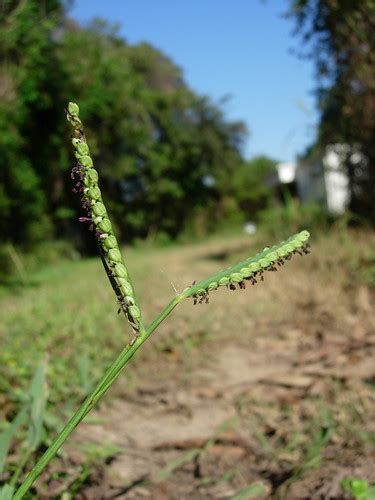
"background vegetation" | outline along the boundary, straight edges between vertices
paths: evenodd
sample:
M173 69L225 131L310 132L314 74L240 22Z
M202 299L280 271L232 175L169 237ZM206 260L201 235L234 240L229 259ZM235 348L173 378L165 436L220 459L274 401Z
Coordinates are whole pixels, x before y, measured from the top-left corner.
M118 35L116 29L101 20L94 21L86 30L64 16L63 2L54 0L43 1L3 1L1 13L1 80L0 207L1 233L6 241L25 244L59 236L71 240L82 248L81 233L75 222L78 212L76 201L71 194L69 137L63 113L64 106L71 97L79 103L97 165L101 173L103 190L117 225L117 232L129 242L135 237L148 238L160 232L172 238L181 233L192 218L199 217L204 230L212 230L219 219L233 215L246 204L248 196L256 206L257 194L253 192L246 195L240 181L246 171L251 171L251 178L246 180L246 188L260 190L256 180L272 162L253 161L255 170L241 156L241 145L246 133L244 124L227 121L219 105L192 91L184 80L181 69L157 49L145 43L132 46ZM264 203L265 193L261 191L259 204Z
M274 170L275 161L265 158L244 159L241 148L246 132L244 123L228 121L219 104L192 91L179 67L165 55L147 43L131 45L103 20L95 20L85 29L66 16L67 3L60 0L4 0L0 9L0 228L3 242L29 248L39 242L58 238L67 240L82 251L89 251L91 242L75 223L80 210L72 194L69 173L72 161L67 145L69 137L62 110L70 98L79 102L97 165L101 172L103 190L121 238L129 242L136 238L168 240L186 231L200 234L212 231L223 221L253 220L258 210L269 207L272 193L264 181ZM374 169L374 80L371 28L375 8L372 0L366 0L358 6L353 3L317 0L296 0L291 3L289 12L304 43L304 55L315 59L317 78L317 95L321 116L317 141L306 154L312 154L330 143L346 143L364 153L366 159L360 165L347 162L351 188L351 210L373 221Z
M316 93L320 114L320 121L316 143L305 153L308 157L327 145L337 143L350 145L351 149L347 154L345 165L350 184L351 202L351 210L356 213L369 219L374 223L375 219L375 122L374 118L375 108L375 73L374 68L375 56L373 38L373 28L375 21L375 4L373 0L362 0L358 2L329 0L292 0L289 15L295 20L296 32L300 37L302 47L298 52L303 56L312 58L315 64L317 82ZM355 150L364 154L364 160L358 163L354 160L352 154Z
M130 45L113 27L98 19L85 29L66 16L67 3L60 0L2 0L0 6L0 279L7 283L0 287L0 419L0 482L7 482L31 466L124 343L123 323L97 258L81 257L93 250L90 234L76 222L81 210L72 192L70 137L62 109L70 99L78 102L102 183L103 193L120 238L132 246L127 249L128 262L149 320L177 290L304 227L313 228L313 253L278 275L267 276L265 285L236 293L233 300L221 289L207 306L181 308L113 389L114 409L105 403L45 473L32 495L37 498L100 498L102 494L168 494L245 499L261 483L260 494L301 497L353 495L353 477L373 484L374 340L373 302L375 279L374 235L370 227L374 222L374 60L370 30L375 14L374 0L357 2L328 0L290 0L290 14L306 55L316 63L316 92L320 113L317 140L304 154L311 157L332 143L345 143L363 153L365 160L355 166L348 156L345 167L350 178L351 210L338 220L331 220L322 205L301 205L297 198L277 195L272 187L276 161L265 156L246 160L241 147L247 132L243 123L228 120L221 105L191 90L179 66L149 44ZM259 229L253 238L243 234L242 222L256 220Z

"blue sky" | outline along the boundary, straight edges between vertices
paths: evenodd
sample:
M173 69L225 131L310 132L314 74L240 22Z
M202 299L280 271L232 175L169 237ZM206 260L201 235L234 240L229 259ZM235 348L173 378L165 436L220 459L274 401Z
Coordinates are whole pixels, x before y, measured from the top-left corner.
M281 161L292 161L313 140L317 118L312 91L314 87L313 68L311 61L298 59L289 49L298 48L299 40L292 36L293 22L282 17L289 4L287 0L150 0L76 0L69 14L84 25L92 18L98 16L121 25L121 33L131 45L143 41L148 41L171 57L184 71L185 80L198 93L208 95L216 101L227 94L231 97L224 107L227 116L231 119L241 119L248 125L249 134L244 150L246 156L265 154Z

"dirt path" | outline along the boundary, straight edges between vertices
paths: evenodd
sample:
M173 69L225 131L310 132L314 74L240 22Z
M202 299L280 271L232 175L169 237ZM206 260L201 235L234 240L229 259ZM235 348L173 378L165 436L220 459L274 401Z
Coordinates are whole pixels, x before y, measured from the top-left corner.
M112 443L121 449L104 469L103 483L87 489L83 498L230 498L243 488L258 481L263 487L264 497L268 497L293 474L289 457L283 459L285 470L280 466L280 459L267 443L268 435L287 434L294 417L288 417L287 423L280 408L267 407L270 401L300 406L302 401L316 398L320 391L330 391L327 382L333 379L350 380L352 385L374 377L373 357L375 344L375 336L369 334L360 340L333 337L325 342L318 339L314 348L303 340L301 331L289 329L287 334L274 338L259 337L249 346L228 342L211 346L209 363L196 369L193 377L183 385L169 377L164 383L154 384L150 381L125 398L117 399L93 415L99 419L100 424L86 424L79 430L78 439L83 442ZM375 472L368 458L350 452L341 463L330 464L329 468L316 471L297 479L290 485L290 495L303 496L310 490L315 492L317 499L341 495L340 482L346 476L359 476L371 482L375 482ZM257 438L249 425L253 419L246 414L249 410L259 417L262 436ZM303 419L301 405L294 416L296 429L300 429ZM337 448L333 445L327 453L335 454ZM241 401L245 401L246 411L241 410ZM234 475L230 480L225 477L228 471ZM369 394L362 392L362 397L367 398Z

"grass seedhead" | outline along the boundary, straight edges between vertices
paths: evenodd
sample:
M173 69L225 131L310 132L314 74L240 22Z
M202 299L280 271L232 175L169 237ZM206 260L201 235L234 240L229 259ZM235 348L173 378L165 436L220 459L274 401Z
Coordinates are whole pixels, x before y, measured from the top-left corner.
M308 253L307 241L310 233L303 231L270 248L266 248L260 253L214 275L198 283L194 283L172 299L147 328L143 326L140 307L137 301L126 264L122 256L99 186L99 176L93 165L94 165L79 116L79 106L74 103L68 103L67 118L72 127L73 133L72 142L77 163L73 168L71 175L75 183L73 189L80 197L85 216L80 218L80 222L88 222L95 236L104 268L120 305L134 331L134 335L131 341L127 343L99 382L40 459L15 494L14 499L19 500L24 496L73 431L112 385L124 367L139 348L181 301L192 297L195 304L209 303L209 293L223 286L233 290L246 288L246 280L253 285L264 280L264 272L269 271L273 272L295 253L302 255ZM34 413L35 427L33 436L39 439L42 419L41 407L36 406ZM0 437L0 466L2 459L1 443L3 450L7 449L9 436ZM36 393L41 393L40 383L35 383ZM22 414L11 428L11 433L18 425ZM238 498L243 498L243 493L248 496L249 488L244 492L240 492Z
M82 206L87 213L87 217L81 217L79 221L90 222L90 228L95 234L103 264L122 311L123 311L133 329L135 336L138 336L142 327L141 315L124 261L105 206L103 202L100 189L98 185L98 173L93 167L93 163L83 130L83 126L79 116L79 106L73 102L68 104L67 118L73 129L72 143L74 148L77 164L72 170L72 178L76 181L74 186L73 191L81 196Z
M302 256L309 253L309 245L306 243L310 234L305 230L292 236L288 239L270 248L266 247L263 251L255 256L236 264L201 282L194 284L189 288L185 289L182 294L185 298L192 297L195 304L208 303L208 294L221 286L225 286L234 291L238 288L242 290L246 288L246 280L255 285L258 281L264 281L264 271L277 272L277 266L283 266L286 260L290 260L293 255L297 254Z

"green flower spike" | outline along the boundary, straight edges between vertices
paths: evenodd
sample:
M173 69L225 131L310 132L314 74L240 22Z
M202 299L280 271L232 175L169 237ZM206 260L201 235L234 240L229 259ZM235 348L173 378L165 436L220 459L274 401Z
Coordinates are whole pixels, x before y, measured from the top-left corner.
M102 199L101 192L98 185L98 173L93 167L93 163L84 134L82 123L79 117L79 106L74 103L68 103L67 118L73 129L73 137L72 142L77 160L77 166L72 169L72 177L77 181L74 190L82 195L83 206L87 211L94 230L105 266L121 307L134 330L136 336L138 336L142 328L140 311L118 243L113 233L113 229L105 206Z
M192 297L194 300L194 304L199 303L208 302L208 298L209 292L213 291L222 286L226 286L233 290L238 286L242 289L246 288L245 281L250 281L253 285L257 283L258 279L263 280L265 271L276 271L278 266L283 265L285 261L290 259L292 255L297 253L301 255L305 254L309 252L309 245L306 243L310 235L308 231L304 230L281 243L270 248L266 247L262 252L253 257L239 263L215 275L208 279L195 284L182 292L183 298Z
M73 129L73 145L78 163L72 170L72 176L76 182L74 190L81 195L82 203L89 216L81 218L81 222L90 222L96 236L103 264L121 307L127 317L135 332L133 339L125 346L87 397L37 462L14 495L13 500L21 500L31 487L74 430L104 395L136 352L182 300L192 297L194 302L207 303L209 293L225 285L233 290L237 287L244 288L247 280L254 284L263 278L265 271L274 271L295 253L302 255L309 252L307 242L310 233L303 231L283 242L270 248L264 248L262 252L214 275L209 278L191 286L175 296L170 301L146 328L143 326L140 309L136 299L126 266L122 258L98 185L98 172L93 168L93 164L84 134L77 104L69 103L67 117Z

